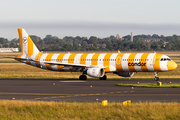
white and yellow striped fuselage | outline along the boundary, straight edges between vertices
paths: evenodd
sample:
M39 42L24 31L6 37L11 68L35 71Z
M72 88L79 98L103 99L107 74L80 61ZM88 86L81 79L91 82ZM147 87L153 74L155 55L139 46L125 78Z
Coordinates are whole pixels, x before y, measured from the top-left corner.
M86 54L80 53L74 54L69 53L65 54L47 54L41 53L34 56L34 60L39 60L39 62L29 61L31 62L25 62L28 64L45 69L57 71L72 71L70 72L77 71L70 67L66 67L66 69L62 69L64 65L57 65L49 66L49 64L43 62L48 62L67 63L78 64L87 65L92 66L90 65L97 66L104 66L105 68L105 72L117 72L115 71L122 72L160 72L169 71L173 70L176 66L177 65L172 66L173 63L174 65L174 62L170 60L171 59L165 55L153 53L84 53ZM17 57L20 58L24 56L22 56Z

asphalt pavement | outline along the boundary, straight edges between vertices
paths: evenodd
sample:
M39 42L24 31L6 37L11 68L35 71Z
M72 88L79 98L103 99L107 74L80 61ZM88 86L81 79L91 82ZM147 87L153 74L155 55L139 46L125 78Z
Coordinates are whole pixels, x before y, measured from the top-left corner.
M89 79L86 81L82 81L75 79L13 79L15 78L9 79L5 79L1 78L0 81L0 99L14 100L20 100L43 101L66 101L89 102L93 102L97 101L99 102L103 100L107 100L110 102L121 102L126 100L130 100L133 102L147 101L152 102L180 102L180 88L153 88L137 87L133 87L135 88L129 87L115 86L115 84L120 83L132 83L136 84L137 82L142 83L155 83L157 82L152 79L113 79L103 80ZM162 84L163 83L170 83L168 82L176 83L180 83L180 79L161 79Z

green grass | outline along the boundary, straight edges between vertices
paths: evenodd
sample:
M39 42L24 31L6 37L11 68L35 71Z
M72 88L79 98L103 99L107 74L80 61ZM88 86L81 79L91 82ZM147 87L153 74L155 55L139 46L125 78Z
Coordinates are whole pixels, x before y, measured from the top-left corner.
M131 106L123 106L121 102L116 102L110 103L109 102L107 106L102 106L100 102L80 102L82 103L76 102L54 102L32 101L24 101L4 100L0 100L0 119L7 120L47 120L51 119L56 120L138 120L172 120L176 120L180 118L180 103L175 102L171 103L163 103L157 102L153 103L153 102L134 103L133 102Z
M162 84L162 86L159 86L155 83L147 83L133 84L125 84L119 83L114 85L119 86L124 86L137 87L150 87L163 88L180 88L180 83L179 83L169 84L171 83L165 84L167 83Z

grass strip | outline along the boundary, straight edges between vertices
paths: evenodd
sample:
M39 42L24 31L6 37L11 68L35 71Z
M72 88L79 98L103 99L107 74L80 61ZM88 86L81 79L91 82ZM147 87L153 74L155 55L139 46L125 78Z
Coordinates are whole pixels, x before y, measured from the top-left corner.
M169 84L165 83L161 85L163 86L159 86L155 83L147 83L133 84L125 84L119 83L114 85L119 86L124 86L137 87L145 87L158 88L180 88L180 83L172 83L174 84L167 83Z
M102 106L100 102L54 102L32 101L28 101L0 100L0 119L17 120L25 119L28 120L40 119L42 120L46 119L61 120L83 120L95 120L99 119L118 120L123 120L127 119L136 120L166 120L164 119L172 120L179 119L180 117L180 103L175 102L171 103L149 102L144 102L134 103L133 102L131 106L123 106L121 102L116 102L110 103L109 102L107 106Z

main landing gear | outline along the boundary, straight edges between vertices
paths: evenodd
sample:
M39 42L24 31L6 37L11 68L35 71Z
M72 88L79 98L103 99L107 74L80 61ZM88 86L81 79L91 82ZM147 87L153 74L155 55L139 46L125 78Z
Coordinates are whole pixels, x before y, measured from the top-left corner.
M153 73L155 74L155 79L153 80L158 81L159 81L158 72Z
M107 76L105 74L104 76L99 78L101 80L106 80L107 78Z
M85 75L80 75L79 78L79 80L87 80L87 76Z

